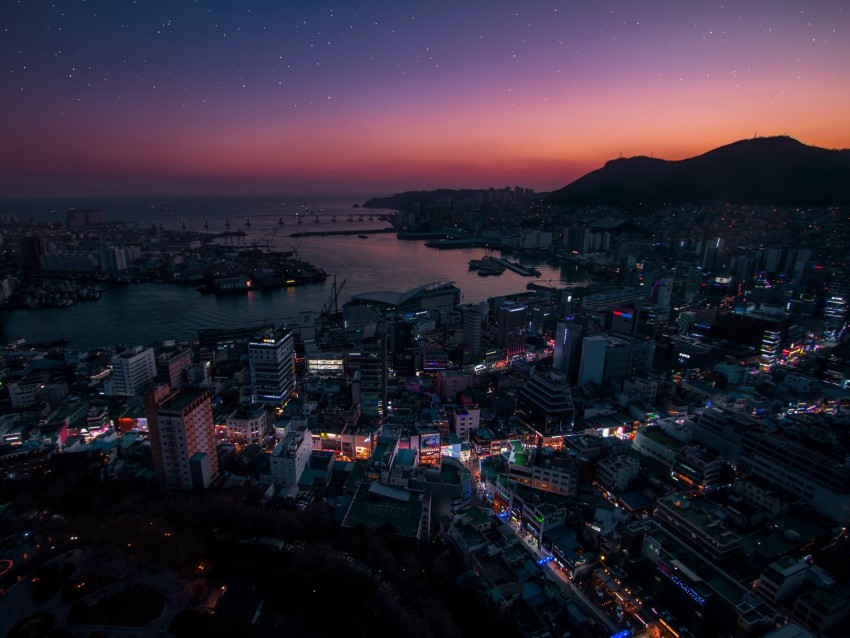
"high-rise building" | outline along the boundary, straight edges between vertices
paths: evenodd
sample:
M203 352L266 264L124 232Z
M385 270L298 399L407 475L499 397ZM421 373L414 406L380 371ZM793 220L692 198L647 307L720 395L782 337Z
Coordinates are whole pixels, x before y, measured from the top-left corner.
M564 372L569 383L574 383L578 377L581 354L581 348L583 328L577 321L564 320L558 323L555 333L553 368L560 371Z
M295 374L294 341L292 333L284 329L276 329L268 332L258 339L250 340L248 344L248 354L252 391L252 401L280 405L287 401L295 388Z
M365 327L357 350L348 354L348 367L354 378L353 390L357 389L357 398L352 399L360 404L361 413L370 416L379 416L383 414L386 406L387 396L387 340L385 324L370 323Z
M134 396L146 390L156 376L156 362L153 348L142 349L138 347L132 351L123 353L112 357L111 362L112 369L111 388L111 394L121 396Z
M580 364L577 384L583 386L591 382L597 385L602 385L605 362L605 356L607 345L607 341L606 337L600 335L596 336L585 337L582 341Z
M654 357L655 348L654 341L629 337L608 335L588 337L583 339L578 385L582 386L591 382L601 386L618 386L628 377L645 375L651 370Z
M156 358L157 377L159 381L169 384L174 389L178 389L184 385L187 377L187 371L192 365L192 351L188 349L160 353Z
M414 326L410 320L402 317L394 317L390 323L391 329L388 334L390 355L393 370L395 375L404 376L413 376L416 371L415 345L413 336Z
M525 335L527 319L527 307L512 301L506 301L499 307L498 318L498 346L505 348L507 357L515 356L523 353L525 349Z
M218 477L218 462L211 396L206 390L181 390L173 393L168 386L160 386L145 397L145 409L149 427L154 468L158 482L166 489L187 491L207 488Z
M463 364L475 364L480 363L482 356L481 357L482 325L483 327L482 316L479 307L475 305L468 304L461 307L463 315Z
M549 439L571 433L573 429L575 413L573 401L565 376L561 373L551 371L547 373L538 373L531 376L526 385L520 392L517 401L516 414L525 427L538 438L543 437L544 445L551 445Z
M680 263L675 266L673 285L673 296L688 303L692 302L699 292L702 281L702 272L695 264Z

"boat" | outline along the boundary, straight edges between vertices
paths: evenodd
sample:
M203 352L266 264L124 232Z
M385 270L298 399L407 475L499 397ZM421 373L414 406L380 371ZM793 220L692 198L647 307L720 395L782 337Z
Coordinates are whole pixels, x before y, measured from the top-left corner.
M251 225L251 223L250 218L246 218L245 225L246 227L250 227Z
M280 216L279 219L278 224L280 225L284 225L285 223L282 216Z
M230 227L230 225L229 218L226 218L225 225L225 227L229 229Z
M358 234L357 236L362 239L367 239L368 237L368 235L362 234Z

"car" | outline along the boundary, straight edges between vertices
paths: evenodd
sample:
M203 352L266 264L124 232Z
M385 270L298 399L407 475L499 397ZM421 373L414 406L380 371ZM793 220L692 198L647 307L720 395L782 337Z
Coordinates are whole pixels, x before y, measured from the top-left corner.
M622 621L624 617L624 612L622 607L618 605L617 607L616 605L616 614L618 621Z

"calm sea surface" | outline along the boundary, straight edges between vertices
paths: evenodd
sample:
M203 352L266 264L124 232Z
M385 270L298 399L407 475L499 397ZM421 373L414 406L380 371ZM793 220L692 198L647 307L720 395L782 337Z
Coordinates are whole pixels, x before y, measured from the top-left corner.
M298 256L336 276L338 286L344 282L339 299L340 305L355 294L379 291L403 292L430 282L453 281L462 293L462 302L470 303L501 295L525 291L527 282L544 280L556 286L586 279L586 274L572 265L561 267L530 261L542 273L539 279L522 277L508 270L500 276L482 277L467 268L470 259L479 259L489 251L482 249L439 250L426 247L422 241L401 241L393 234L371 234L367 231L389 226L376 218L378 211L351 208L355 200L340 202L283 198L214 198L175 200L73 200L34 202L0 202L0 213L13 213L23 219L64 220L64 210L72 206L102 209L107 220L136 221L141 228L160 223L164 228L177 229L184 227L198 231L223 232L228 219L231 230L242 229L248 234L240 243L272 243L275 250L297 250ZM104 293L97 301L79 302L69 308L29 310L17 309L0 311L0 343L21 337L33 342L70 338L70 348L84 349L121 343L129 345L146 344L165 339L187 340L196 338L199 328L238 326L271 321L278 323L294 319L301 310L319 310L331 299L333 276L324 282L286 289L219 296L201 294L192 287L164 284L144 284L116 287ZM289 236L296 231L355 229L369 237L363 240L356 235L295 238ZM303 223L295 221L297 211Z

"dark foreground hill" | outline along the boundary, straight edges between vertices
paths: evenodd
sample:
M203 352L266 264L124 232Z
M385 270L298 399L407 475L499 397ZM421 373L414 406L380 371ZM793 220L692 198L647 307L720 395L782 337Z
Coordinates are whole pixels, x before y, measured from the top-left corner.
M549 202L562 204L647 203L695 203L713 201L740 203L790 205L850 205L850 150L831 150L806 145L790 137L780 136L739 141L679 162L643 157L623 158L609 161L601 168L550 194Z

